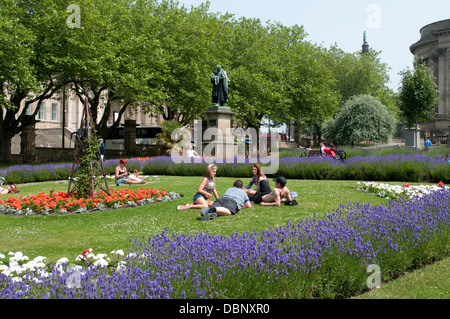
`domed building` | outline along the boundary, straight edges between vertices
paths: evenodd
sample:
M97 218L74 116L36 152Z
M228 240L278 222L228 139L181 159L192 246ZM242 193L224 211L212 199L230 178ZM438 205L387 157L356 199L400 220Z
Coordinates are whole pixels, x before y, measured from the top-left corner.
M448 134L450 123L450 19L429 24L423 27L420 31L421 37L419 41L410 47L411 53L415 56L416 60L423 60L433 72L437 82L438 89L440 92L440 101L436 111L437 115L435 120L422 127L424 130L435 133L431 135L444 135Z

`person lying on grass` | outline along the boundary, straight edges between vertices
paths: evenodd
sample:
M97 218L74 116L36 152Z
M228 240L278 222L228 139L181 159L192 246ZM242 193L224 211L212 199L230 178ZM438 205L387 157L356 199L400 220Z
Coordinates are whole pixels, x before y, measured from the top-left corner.
M291 202L292 200L291 193L290 195L290 190L286 187L285 186L287 182L285 178L283 177L277 177L275 180L275 184L276 188L269 194L263 196L260 205L263 206L281 206L281 203L286 201Z
M17 188L16 184L12 184L8 186L7 187L7 188L0 187L0 195L15 193L19 193L20 192Z
M216 218L219 216L227 216L236 215L241 209L246 208L251 208L252 205L247 194L243 189L243 182L240 180L236 180L232 188L228 189L221 198L217 199L210 207L203 207L201 210L201 221L208 221Z

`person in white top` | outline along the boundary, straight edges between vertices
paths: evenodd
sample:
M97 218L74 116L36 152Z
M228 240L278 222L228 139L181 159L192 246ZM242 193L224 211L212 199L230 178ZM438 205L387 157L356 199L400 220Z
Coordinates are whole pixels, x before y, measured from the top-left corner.
M187 157L190 158L199 158L199 157L198 153L194 150L192 145L189 145L188 148L187 153Z

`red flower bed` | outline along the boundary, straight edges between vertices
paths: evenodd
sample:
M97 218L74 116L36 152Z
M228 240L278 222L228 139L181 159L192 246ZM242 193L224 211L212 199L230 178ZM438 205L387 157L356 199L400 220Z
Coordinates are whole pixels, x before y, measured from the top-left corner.
M165 189L161 190L151 189L150 188L137 190L123 189L116 190L111 188L109 196L105 191L97 192L95 197L91 198L82 198L78 199L73 197L69 197L66 192L54 192L54 189L48 194L44 193L40 193L36 195L26 197L22 196L18 197L10 197L4 200L0 200L1 212L14 212L17 214L38 214L61 213L67 213L74 212L78 210L89 211L104 208L115 208L129 206L140 206L149 204L157 201L157 199L165 196L169 193Z

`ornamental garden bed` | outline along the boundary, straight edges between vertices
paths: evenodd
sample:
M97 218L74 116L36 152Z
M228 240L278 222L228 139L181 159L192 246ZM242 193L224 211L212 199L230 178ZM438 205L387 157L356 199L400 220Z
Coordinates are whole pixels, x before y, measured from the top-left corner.
M113 251L110 255L93 253L92 249L87 249L73 261L63 257L56 264L45 265L45 257L40 256L30 261L20 252L0 254L0 299L148 299L152 298L159 299L260 299L347 298L367 291L369 286L376 283L370 281L369 269L379 268L378 274L383 282L396 278L405 272L447 257L449 252L450 222L449 209L450 193L445 187L419 198L390 200L386 205L343 204L321 218L309 218L296 223L287 222L284 226L228 236L211 234L203 232L189 235L164 232L160 235L131 239L132 246L128 253Z
M343 162L327 157L306 158L298 157L287 157L279 159L279 169L277 174L290 179L323 180L345 180L391 182L396 181L408 183L450 183L450 166L443 157L409 154L394 154L396 155L368 156L355 156ZM137 170L147 176L161 175L172 176L203 176L208 163L204 159L201 163L189 162L178 164L172 162L172 157L155 157L153 158L141 158L128 160L127 168L130 172ZM12 166L0 172L0 176L4 176L8 182L19 184L24 183L63 180L69 180L71 169L71 164L46 164L37 166L24 165ZM245 163L236 164L237 159L232 163L227 163L225 158L222 163L216 163L218 177L237 177L250 176L252 163L257 163L259 159L245 159ZM109 160L104 165L105 173L110 176L118 164L118 160Z
M18 216L47 215L60 215L75 214L132 207L151 205L160 202L170 201L178 199L183 196L174 192L169 192L164 189L160 190L147 188L132 190L126 188L116 189L111 188L109 194L103 191L99 191L93 198L78 198L67 196L67 192L58 192L50 191L48 194L43 192L35 195L13 197L11 196L5 199L0 199L0 213Z

